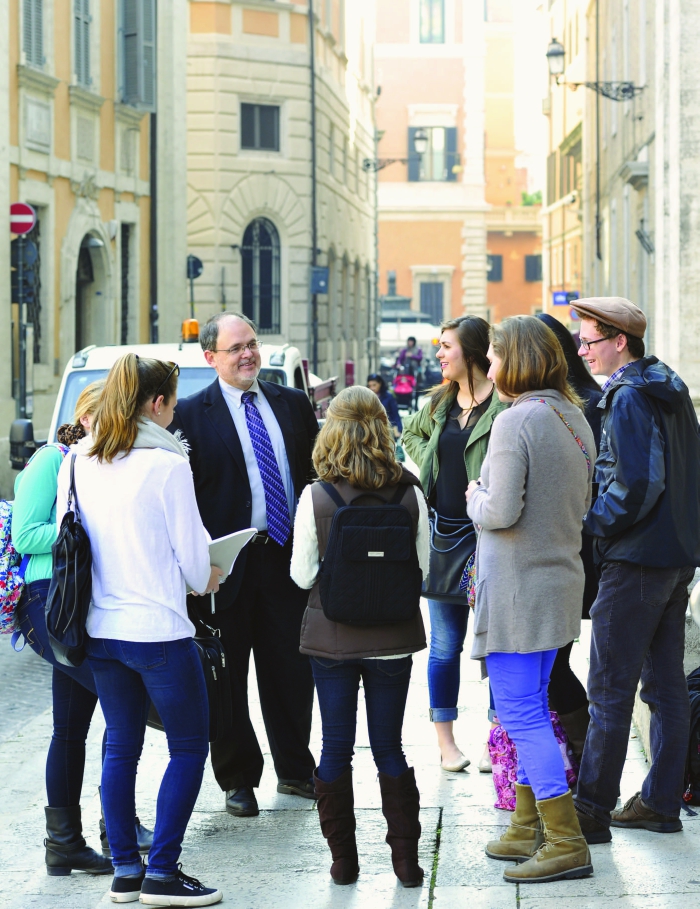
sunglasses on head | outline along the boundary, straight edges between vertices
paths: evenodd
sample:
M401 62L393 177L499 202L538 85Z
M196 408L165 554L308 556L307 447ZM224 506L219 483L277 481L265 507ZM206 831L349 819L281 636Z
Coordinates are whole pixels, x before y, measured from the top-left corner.
M161 383L158 387L152 399L153 403L156 401L161 391L167 384L173 375L179 376L180 372L179 364L173 363L170 371L166 377Z

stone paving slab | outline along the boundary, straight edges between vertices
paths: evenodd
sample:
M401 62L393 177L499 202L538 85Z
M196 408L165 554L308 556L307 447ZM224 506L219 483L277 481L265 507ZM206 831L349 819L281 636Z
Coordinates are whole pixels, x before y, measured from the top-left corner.
M407 759L416 769L422 807L421 861L428 875L421 889L403 890L392 873L376 774L369 747L363 703L359 706L357 746L354 764L361 874L356 886L333 886L328 873L331 858L319 829L314 802L277 793L253 678L250 687L253 718L267 761L258 797L262 815L252 819L236 819L225 813L223 797L207 764L202 789L183 845L183 870L224 891L224 904L241 909L525 909L642 909L689 909L700 904L700 811L685 816L683 834L660 836L641 831L615 831L613 844L592 847L595 875L587 880L517 887L501 880L505 864L487 859L483 845L505 828L510 813L495 809L491 776L475 770L487 735L488 686L480 680L479 666L464 657L457 739L473 765L459 775L439 770L439 755L427 714L426 651L416 656L406 716L405 737ZM5 741L0 728L0 767L5 785L0 810L0 909L94 909L113 905L107 896L111 877L94 878L77 873L65 878L48 878L43 865L44 762L51 732L51 711L44 709L23 725L11 714ZM137 807L143 822L152 827L157 790L168 759L164 735L148 729L137 781ZM104 724L98 707L90 732L82 802L85 833L91 845L98 848L100 749ZM640 742L632 733L621 789L624 800L638 790L647 770ZM574 667L585 678L586 643L574 646ZM312 740L313 754L320 755L320 721L316 709ZM49 684L46 672L34 679L37 703L43 708L41 684ZM440 823L440 846L434 865L436 834ZM22 666L23 678L28 677L26 659Z

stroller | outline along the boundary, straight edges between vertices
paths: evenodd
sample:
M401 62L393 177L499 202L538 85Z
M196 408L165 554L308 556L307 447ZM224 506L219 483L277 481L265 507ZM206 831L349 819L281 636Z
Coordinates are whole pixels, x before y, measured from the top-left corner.
M392 382L392 391L399 407L406 408L410 413L417 409L417 379L410 368L399 368Z

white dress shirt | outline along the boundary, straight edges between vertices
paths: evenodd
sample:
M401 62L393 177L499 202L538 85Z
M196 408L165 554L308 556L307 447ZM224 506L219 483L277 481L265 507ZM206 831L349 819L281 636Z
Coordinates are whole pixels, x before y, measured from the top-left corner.
M251 526L261 531L267 530L266 506L264 489L258 464L250 437L242 397L244 390L228 384L219 378L219 383L233 420L242 448L246 465L252 500ZM286 493L290 517L293 523L296 505L294 486L282 432L270 405L255 379L247 391L255 394L254 402L262 418L270 438Z

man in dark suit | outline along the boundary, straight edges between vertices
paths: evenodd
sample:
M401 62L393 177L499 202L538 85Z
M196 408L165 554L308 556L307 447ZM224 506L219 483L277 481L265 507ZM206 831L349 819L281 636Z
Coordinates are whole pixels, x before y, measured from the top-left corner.
M252 526L260 531L240 554L233 571L216 596L216 612L211 615L208 600L189 600L211 626L218 628L231 665L235 728L231 739L211 744L212 765L218 783L226 793L226 810L235 816L253 816L259 813L254 791L262 776L263 758L248 712L247 683L250 652L254 655L261 707L278 781L277 791L314 799L312 776L315 764L309 745L314 688L309 660L299 653L300 626L308 595L291 581L292 524L298 497L313 475L311 455L319 425L305 392L256 379L262 362L255 325L241 314L225 312L212 317L202 329L200 340L207 361L216 371L217 379L205 389L177 403L171 431L180 430L191 447L190 456L200 514L213 539Z

